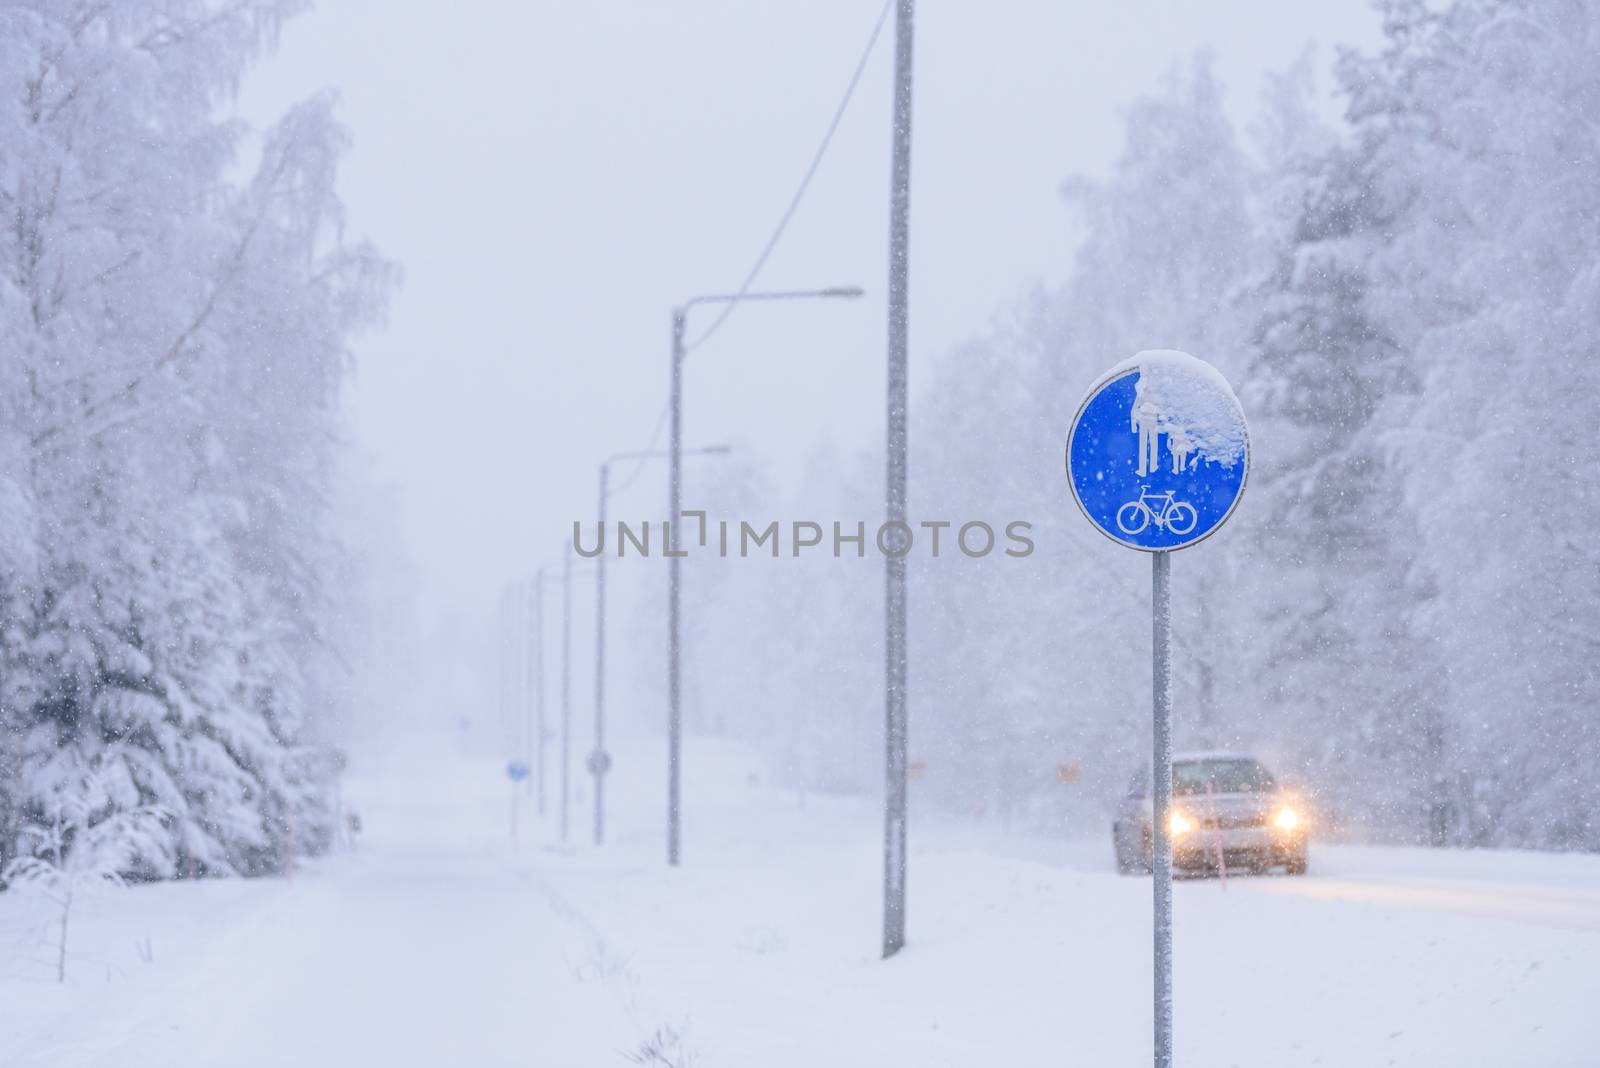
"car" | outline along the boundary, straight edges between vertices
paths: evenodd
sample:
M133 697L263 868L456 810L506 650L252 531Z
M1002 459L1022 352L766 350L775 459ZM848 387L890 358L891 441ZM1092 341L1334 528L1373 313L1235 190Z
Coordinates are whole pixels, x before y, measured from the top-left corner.
M1229 752L1176 753L1172 760L1173 798L1170 820L1175 870L1247 870L1258 874L1281 865L1289 875L1305 875L1308 869L1308 818L1300 801L1285 790L1266 766L1252 755ZM1152 866L1152 804L1147 770L1136 773L1113 821L1113 839L1117 868L1123 874L1150 873Z

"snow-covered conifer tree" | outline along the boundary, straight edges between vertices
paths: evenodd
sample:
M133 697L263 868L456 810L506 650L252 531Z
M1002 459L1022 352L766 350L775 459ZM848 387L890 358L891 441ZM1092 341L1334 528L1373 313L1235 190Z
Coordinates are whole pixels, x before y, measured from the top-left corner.
M92 818L157 805L168 837L161 849L138 849L126 859L135 873L254 872L276 867L295 821L303 845L325 833L316 761L299 754L315 741L314 717L325 710L330 563L326 493L339 434L338 399L349 333L379 313L391 270L368 249L344 244L333 177L346 140L324 96L295 108L259 140L220 115L244 73L300 4L286 0L158 0L67 3L13 0L0 5L0 306L0 490L13 505L0 533L0 651L6 771L0 786L0 857L17 850L16 828L97 783L109 800ZM242 157L255 163L244 183L229 180Z

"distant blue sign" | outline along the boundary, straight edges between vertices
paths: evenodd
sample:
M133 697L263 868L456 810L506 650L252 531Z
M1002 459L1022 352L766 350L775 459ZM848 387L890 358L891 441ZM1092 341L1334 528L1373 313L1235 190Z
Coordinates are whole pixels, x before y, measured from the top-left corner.
M529 766L525 762L518 760L512 760L506 764L506 774L513 783L521 782L529 776Z
M1127 547L1150 552L1169 551L1195 544L1216 531L1231 515L1242 497L1249 466L1249 433L1238 400L1224 378L1211 365L1179 351L1149 351L1115 367L1092 388L1077 412L1068 437L1066 465L1074 498L1086 516L1106 536Z

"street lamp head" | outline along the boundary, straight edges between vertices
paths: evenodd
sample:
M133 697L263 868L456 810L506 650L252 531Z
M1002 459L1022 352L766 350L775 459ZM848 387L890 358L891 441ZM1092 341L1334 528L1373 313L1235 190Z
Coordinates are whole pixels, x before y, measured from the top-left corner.
M838 286L826 288L820 291L820 296L832 298L841 298L850 299L861 298L864 294L864 290L858 286Z

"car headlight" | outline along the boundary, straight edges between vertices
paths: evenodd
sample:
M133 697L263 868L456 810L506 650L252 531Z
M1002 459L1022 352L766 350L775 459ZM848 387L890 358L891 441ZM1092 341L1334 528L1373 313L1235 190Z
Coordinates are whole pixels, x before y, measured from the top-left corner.
M1298 813L1292 808L1286 806L1279 810L1274 819L1275 826L1280 830L1291 831L1299 827L1300 819Z
M1170 814L1169 825L1172 836L1179 836L1194 830L1194 825L1187 815L1180 811L1174 811Z

